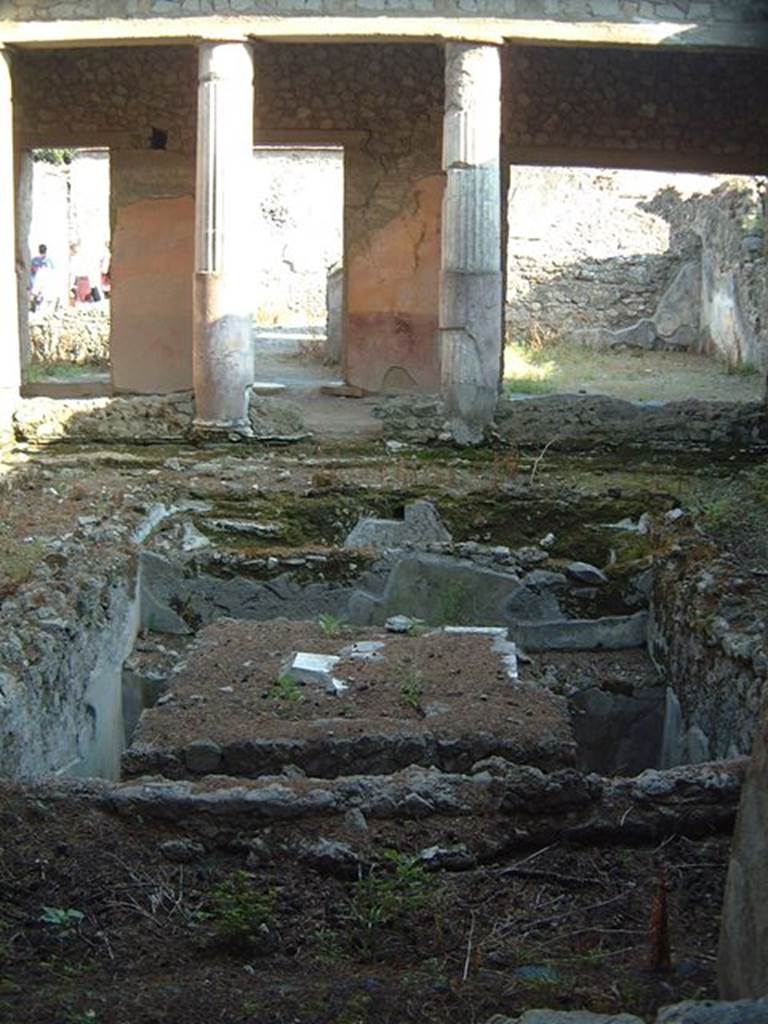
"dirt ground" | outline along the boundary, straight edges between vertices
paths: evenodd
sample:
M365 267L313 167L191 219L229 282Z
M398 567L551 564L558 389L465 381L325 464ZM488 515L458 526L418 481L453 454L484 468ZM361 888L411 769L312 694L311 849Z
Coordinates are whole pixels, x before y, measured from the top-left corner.
M203 1020L242 1024L481 1024L495 1013L512 1014L537 1006L651 1013L662 1003L714 994L714 957L727 839L715 837L695 843L675 837L653 848L552 846L515 852L511 836L507 855L470 870L426 872L411 859L425 839L419 823L376 822L366 838L369 870L359 880L338 878L288 859L280 865L258 866L248 854L259 833L232 835L214 851L192 841L190 863L174 863L164 856L159 844L180 836L167 827L111 817L75 797L60 798L40 789L26 796L5 788L0 798L3 835L14 839L0 844L0 1020L11 1024L177 1024ZM662 876L668 889L671 963L654 963L650 926Z
M142 718L135 741L173 751L196 739L209 739L221 745L261 738L323 739L327 735L334 737L428 731L435 736L457 738L484 731L514 738L515 746L527 750L533 764L541 755L541 745L569 748L570 727L564 702L544 688L536 688L511 681L489 637L430 635L412 637L388 634L381 630L338 627L339 636L328 636L317 623L271 621L267 623L219 622L204 629L186 655L183 668L171 680L173 699L148 710ZM342 655L332 674L349 687L335 696L316 684L296 685L281 669L296 651ZM380 661L343 657L344 649L369 641L381 643Z

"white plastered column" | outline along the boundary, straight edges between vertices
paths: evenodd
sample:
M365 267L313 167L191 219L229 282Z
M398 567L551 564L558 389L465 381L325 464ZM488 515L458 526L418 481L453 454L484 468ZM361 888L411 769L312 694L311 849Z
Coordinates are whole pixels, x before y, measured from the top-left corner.
M197 428L208 431L249 434L248 407L249 387L253 380L253 361L251 337L251 297L249 293L249 206L253 157L253 55L249 44L228 42L205 42L199 48L195 246L193 370Z
M443 167L446 177L442 212L439 329L443 399L451 433L459 443L479 443L493 417L499 390L502 343L501 198L500 149L501 117L501 51L499 46L449 41L445 50L445 108L443 134Z
M10 432L13 409L19 400L20 374L19 328L15 258L15 201L11 57L7 51L0 49L0 435Z

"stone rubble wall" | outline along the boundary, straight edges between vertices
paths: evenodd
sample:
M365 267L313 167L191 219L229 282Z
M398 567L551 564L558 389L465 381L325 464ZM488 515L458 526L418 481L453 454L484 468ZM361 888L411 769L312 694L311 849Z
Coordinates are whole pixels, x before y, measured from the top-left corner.
M32 576L13 596L4 598L0 615L0 710L0 774L10 778L51 772L116 777L123 740L120 695L121 666L133 647L139 624L131 558L121 543L127 533L127 525L91 528L82 524L68 541L44 539L45 551ZM110 546L95 565L92 544L96 537Z
M510 339L517 342L536 339L559 340L574 330L602 327L617 329L652 316L667 285L682 264L696 252L695 239L678 234L674 248L670 247L670 226L663 217L645 208L645 203L664 188L677 188L687 195L715 188L720 179L714 176L587 168L512 166L509 193L509 227L507 293L507 326Z
M751 24L765 15L765 6L758 0L632 0L479 0L467 4L466 0L324 0L116 0L91 0L77 3L64 0L11 0L5 17L14 20L88 19L106 17L144 18L258 14L301 15L336 14L373 16L377 14L471 16L588 21L694 23L698 25Z
M678 237L693 235L699 239L701 251L700 264L701 281L699 350L717 355L731 366L745 366L764 369L768 361L768 250L766 246L764 200L757 179L737 179L723 184L708 196L690 198L681 204L673 197L674 208L669 215L674 246ZM660 206L666 198L660 197Z
M758 179L754 177L527 167L512 169L507 304L508 336L515 341L566 341L598 348L614 346L680 348L716 355L731 366L763 367L768 357L768 276L766 269L763 208Z
M667 679L670 690L663 758L665 764L687 763L748 754L757 730L768 677L768 658L759 606L759 581L739 576L737 568L681 520L682 526L658 536L667 551L654 559L649 628L649 651Z
M103 303L93 308L87 307L61 310L48 314L30 318L30 346L32 363L47 364L59 362L108 365L110 357L110 318L108 306Z
M768 64L760 54L672 53L654 50L618 50L583 47L507 47L508 88L508 149L512 160L520 160L520 154L552 151L551 163L597 166L590 157L601 150L612 151L617 166L666 167L706 170L713 164L727 161L736 171L740 156L762 158L766 148L759 105L753 100L768 83ZM656 154L654 163L648 162L647 154Z

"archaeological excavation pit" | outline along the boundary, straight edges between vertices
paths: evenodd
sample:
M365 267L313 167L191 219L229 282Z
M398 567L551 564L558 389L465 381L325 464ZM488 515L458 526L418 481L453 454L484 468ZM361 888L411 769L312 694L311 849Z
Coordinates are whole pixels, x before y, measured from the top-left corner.
M521 465L437 453L424 460L401 454L344 455L329 461L288 453L253 460L209 451L157 449L130 456L112 451L98 469L101 491L84 493L66 540L44 547L45 558L28 582L3 599L2 614L27 614L20 658L40 681L36 690L14 691L2 676L5 772L34 777L30 810L8 798L18 835L30 844L37 813L50 814L42 842L64 872L45 906L86 910L87 921L124 919L123 941L144 949L145 910L96 905L69 873L88 856L95 876L137 893L128 871L161 887L184 876L191 916L160 916L173 954L287 970L302 994L271 994L271 1022L293 1005L299 1020L313 1021L312 999L350 1000L328 992L327 946L336 950L329 974L344 986L363 963L386 988L423 946L429 959L459 955L459 977L466 954L466 907L476 907L481 960L461 988L490 1017L512 985L514 1005L657 1006L667 975L641 976L642 998L631 995L632 963L646 962L647 926L662 861L675 899L676 994L710 991L717 902L755 717L759 643L741 608L715 612L724 569L696 526L681 479L698 480L700 458L667 459L648 481L643 466L619 476L596 456L577 487L554 455L531 486L532 460ZM355 918L365 879L395 879L412 863L443 923L435 930L418 901L373 936ZM232 884L274 892L274 921L256 938L223 946L210 918L210 891ZM60 497L81 493L85 453L67 449L40 454L40 500L53 520ZM436 965L401 990L448 1008ZM536 900L553 899L558 922L549 938ZM621 963L621 998L599 996ZM74 583L79 603L67 606L56 596ZM717 636L708 630L719 615L734 624ZM570 952L552 962L546 941ZM386 1001L374 987L371 1006Z

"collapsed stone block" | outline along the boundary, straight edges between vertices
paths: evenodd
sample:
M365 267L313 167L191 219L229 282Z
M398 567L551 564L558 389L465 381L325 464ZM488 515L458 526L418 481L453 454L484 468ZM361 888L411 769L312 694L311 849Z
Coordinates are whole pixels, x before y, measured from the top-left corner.
M344 547L351 549L368 549L379 551L407 546L419 547L432 543L450 543L452 538L440 519L433 504L428 501L417 501L405 507L403 521L367 517L361 518L344 541Z

